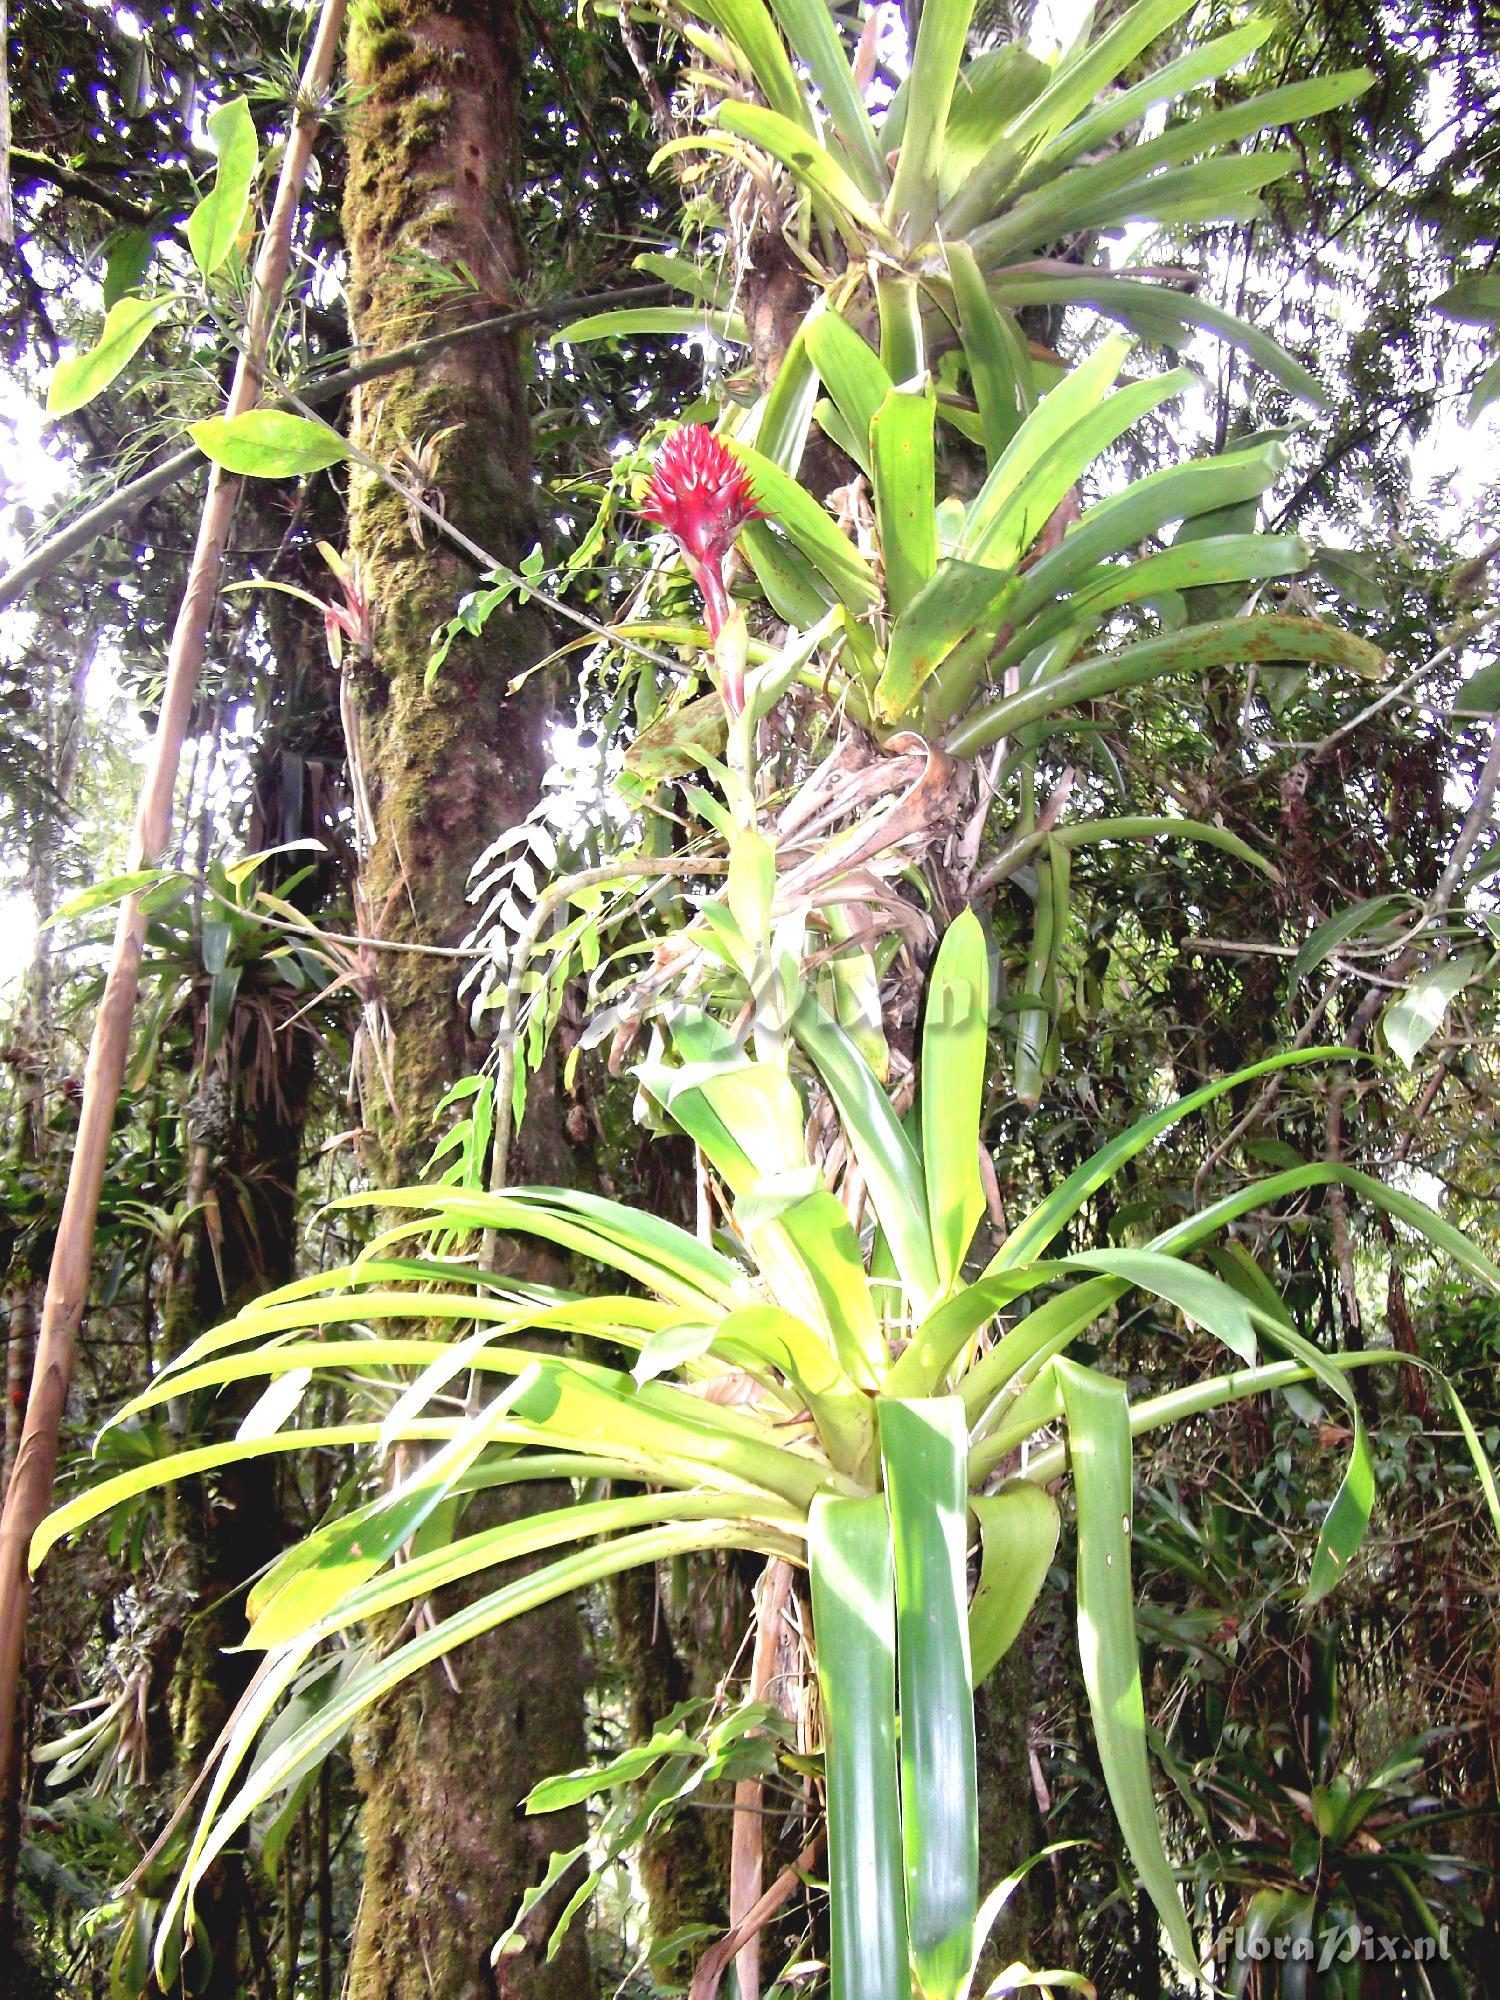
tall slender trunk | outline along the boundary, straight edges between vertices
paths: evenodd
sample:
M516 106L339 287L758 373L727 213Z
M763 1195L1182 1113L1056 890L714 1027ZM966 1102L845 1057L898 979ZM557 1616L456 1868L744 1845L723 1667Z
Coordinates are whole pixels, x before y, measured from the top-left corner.
M581 1933L548 1965L534 1952L490 1966L490 1948L555 1847L576 1838L580 1822L528 1821L519 1804L535 1779L584 1759L582 1640L573 1606L561 1603L477 1641L388 1700L365 1729L355 1752L365 1796L365 1878L351 1966L351 2000L455 2000L524 1993L528 2000L583 2000L590 1984ZM546 634L530 612L506 609L478 641L455 647L430 689L426 684L430 637L475 580L470 566L373 474L355 473L349 547L371 608L372 654L351 669L352 748L370 813L361 871L365 922L392 941L452 947L467 930L466 871L484 843L535 803L548 758L549 692L539 677L512 694L510 681L545 650ZM512 300L520 259L509 198L515 167L516 20L509 0L443 5L391 0L352 36L349 67L356 90L345 211L352 321L362 349L377 352ZM366 452L402 467L470 538L512 562L532 540L530 450L520 358L512 343L480 336L363 392L355 431ZM383 952L375 958L381 1057L367 1066L366 1109L377 1126L381 1169L392 1179L418 1179L433 1143L432 1112L452 1081L479 1068L487 1052L456 999L453 960ZM575 1179L548 1089L539 1086L513 1155L514 1178ZM461 270L473 281L444 288L436 274Z
M13 1042L17 1081L11 1144L14 1163L43 1188L55 1159L47 1122L55 1087L52 934L46 927L55 912L58 822L47 817L34 827L27 859L26 884L37 928ZM6 1317L4 1444L0 1468L0 1497L7 1493L20 1449L54 1232L51 1197L41 1194L39 1214L13 1243L4 1282ZM61 811L71 793L81 747L84 693L97 639L91 630L81 640L67 681L58 686L48 662L43 687L47 749L46 777ZM0 1788L0 1961L5 1957L13 1925L21 1826L21 1786ZM23 1702L16 1703L10 1768L19 1772L28 1720ZM7 1976L0 1965L0 1992Z

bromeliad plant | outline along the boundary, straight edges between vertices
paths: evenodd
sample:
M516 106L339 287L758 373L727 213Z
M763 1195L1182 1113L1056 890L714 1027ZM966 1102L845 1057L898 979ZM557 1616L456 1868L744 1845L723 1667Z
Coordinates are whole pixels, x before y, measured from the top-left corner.
M1123 224L1243 219L1297 157L1267 136L1358 95L1365 72L1304 81L1204 111L1192 94L1211 79L1232 95L1234 70L1272 31L1264 15L1151 66L1151 51L1188 13L1187 0L1143 0L1050 65L1014 46L966 58L971 0L929 0L895 99L873 109L867 47L850 55L821 3L705 0L670 17L692 52L686 79L697 125L662 148L666 163L713 161L722 175L723 270L652 252L641 261L699 303L591 316L555 336L566 343L693 331L748 345L751 331L733 305L748 279L749 239L782 236L788 268L812 294L762 395L668 436L645 489L644 515L668 530L704 605L701 624L665 547L617 623L625 688L641 644L676 646L688 686L712 675L719 686L694 699L663 701L656 659L634 673L639 738L624 755L648 866L659 870L668 845L703 873L726 857L726 776L752 795L776 856L778 913L805 920L817 951L836 942L845 985L878 989L899 938L911 953L934 942L921 901L949 910L1018 879L1036 905L1013 1047L1016 1096L1034 1106L1057 1056L1057 997L1069 946L1071 854L1088 840L1202 839L1272 872L1221 826L1137 810L1101 737L1100 707L1142 687L1270 661L1380 675L1380 651L1318 618L1290 614L1276 595L1314 559L1299 537L1257 533L1257 505L1286 463L1283 439L1260 436L1107 491L1105 456L1197 383L1189 367L1142 375L1140 341L1179 350L1195 332L1237 342L1299 399L1321 401L1317 382L1269 337L1196 298L1190 273L1093 267L1093 232ZM570 972L588 974L600 1033L623 1025L627 1045L659 1000L717 977L712 913L684 940L643 926L627 854L613 888L591 867L550 938L523 934L530 853L518 848L510 866L484 871L482 937L497 959L489 997L539 1051ZM1124 325L1071 368L1024 338L1018 314L1036 305L1075 308ZM1067 825L1050 809L1049 753L1091 754L1116 812ZM825 500L799 482L810 441L851 476ZM613 479L574 560L593 562L623 496ZM754 725L786 697L791 721L768 753ZM1164 130L1137 140L1142 119L1166 106Z
M164 1482L253 1456L336 1445L418 1449L416 1469L289 1550L251 1592L248 1644L266 1659L224 1742L163 1935L183 1916L206 1869L253 1817L297 1790L370 1703L413 1672L526 1609L631 1566L705 1549L751 1549L809 1569L825 1730L833 1994L840 2000L957 2000L968 1992L985 1919L979 1895L973 1692L1021 1631L1053 1558L1061 1518L1052 1487L1070 1474L1076 1512L1079 1644L1104 1774L1130 1853L1184 1967L1200 1958L1155 1817L1130 1580L1132 1438L1236 1399L1310 1381L1343 1402L1354 1438L1347 1471L1319 1534L1304 1595L1313 1603L1334 1587L1365 1534L1373 1492L1369 1447L1347 1369L1388 1357L1327 1354L1302 1338L1265 1276L1226 1261L1232 1284L1192 1258L1243 1214L1310 1187L1342 1181L1416 1230L1485 1284L1500 1290L1500 1269L1422 1204L1331 1163L1307 1164L1240 1191L1140 1246L1070 1250L1066 1238L1089 1199L1168 1128L1252 1077L1331 1053L1314 1049L1276 1058L1156 1110L1082 1166L1013 1229L976 1277L965 1275L985 1207L978 1135L990 1001L987 941L971 913L947 930L929 985L910 1130L851 1040L784 964L755 1026L753 1056L707 1015L683 1009L638 1078L643 1092L702 1148L723 1217L712 1243L602 1197L562 1190L411 1188L366 1198L410 1214L347 1268L288 1286L197 1341L115 1420L129 1423L177 1396L264 1379L265 1395L235 1440L143 1463L69 1502L40 1531L33 1558L88 1521ZM1225 1373L1131 1403L1123 1384L1067 1353L1131 1289L1140 1289L1211 1330L1230 1352ZM569 1292L492 1274L423 1247L489 1228L539 1238L606 1272L613 1290ZM581 1481L601 1496L466 1532L466 1499L500 1485ZM809 1105L825 1097L836 1111L868 1199L845 1206L807 1152ZM383 1648L380 1620L499 1564L548 1557ZM320 1429L289 1428L304 1394L333 1380L348 1387L349 1419ZM636 1354L629 1373L555 1348L569 1336L610 1340ZM1465 1412L1453 1399L1499 1528L1500 1500ZM416 1326L448 1323L454 1338L417 1337ZM645 1489L610 1497L616 1479Z

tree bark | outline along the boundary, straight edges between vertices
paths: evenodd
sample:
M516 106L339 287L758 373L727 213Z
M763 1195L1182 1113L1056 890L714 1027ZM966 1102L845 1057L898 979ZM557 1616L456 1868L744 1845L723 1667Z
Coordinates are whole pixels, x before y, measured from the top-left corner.
M490 1949L554 1849L579 1837L582 1818L527 1820L519 1804L536 1779L584 1761L582 1643L575 1609L565 1602L488 1635L399 1691L372 1717L355 1749L365 1802L365 1877L348 1987L353 2000L463 2000L525 1994L528 2000L582 2000L590 1988L582 1928L547 1965L535 1949L491 1967ZM546 633L532 612L506 607L478 640L456 645L430 689L426 684L430 639L476 577L389 485L362 469L352 476L350 548L371 612L371 653L351 667L352 750L370 812L361 872L366 921L378 935L407 943L454 946L470 926L466 873L482 846L533 806L549 761L550 690L540 676L512 694L510 682L546 650ZM441 6L394 0L350 37L350 74L356 91L345 207L352 321L362 350L376 353L511 304L521 260L509 201L515 166L516 20L509 0ZM512 339L478 335L359 392L355 438L367 454L399 469L480 546L513 563L532 540L530 449L520 357ZM456 997L454 961L391 952L374 965L384 1049L366 1067L366 1105L385 1177L418 1180L434 1143L433 1112L445 1090L486 1057ZM545 1077L513 1151L513 1179L576 1179ZM510 1494L465 1514L466 1529L499 1519L519 1502ZM461 267L474 283L436 282Z

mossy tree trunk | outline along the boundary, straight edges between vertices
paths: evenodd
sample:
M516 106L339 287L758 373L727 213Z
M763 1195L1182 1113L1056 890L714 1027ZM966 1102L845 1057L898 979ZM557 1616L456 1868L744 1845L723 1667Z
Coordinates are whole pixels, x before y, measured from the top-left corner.
M582 1641L574 1608L562 1603L473 1643L392 1697L363 1732L356 1754L365 1796L365 1878L348 1988L353 2000L453 2000L526 1994L528 2000L584 2000L590 1985L581 1933L547 1966L534 1950L491 1967L490 1948L555 1847L573 1842L582 1823L526 1819L518 1804L537 1778L584 1761ZM353 475L349 548L371 607L371 655L351 668L355 745L370 817L362 863L365 918L383 938L419 945L457 945L471 921L465 876L481 848L534 804L548 759L549 690L539 676L512 694L511 680L546 650L547 635L531 612L504 609L479 639L455 647L431 688L425 684L431 636L477 579L439 532L372 473ZM345 209L353 328L371 353L506 307L521 263L509 199L515 168L516 19L509 2L438 6L393 0L366 13L350 39L350 73L355 88ZM511 343L480 335L365 391L355 419L358 444L384 464L405 466L457 527L492 554L513 563L533 539L530 452L520 357ZM374 970L387 1031L382 1059L366 1065L366 1110L377 1128L380 1171L391 1180L417 1180L433 1145L432 1113L447 1087L481 1067L487 1048L471 1034L452 959L381 952ZM577 1179L554 1099L540 1078L511 1162L512 1179ZM434 283L461 266L474 282ZM472 1506L465 1527L485 1525Z

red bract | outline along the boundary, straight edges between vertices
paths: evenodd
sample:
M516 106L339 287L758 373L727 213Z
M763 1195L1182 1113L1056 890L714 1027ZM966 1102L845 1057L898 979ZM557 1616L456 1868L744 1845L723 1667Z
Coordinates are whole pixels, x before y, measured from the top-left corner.
M705 619L710 635L717 640L731 608L724 566L734 539L745 523L761 517L746 470L714 433L698 423L678 428L666 441L658 455L641 513L665 528L678 543L705 598ZM725 685L725 698L733 714L738 712L742 690Z
M657 458L641 513L671 532L687 556L698 563L721 562L742 526L760 516L746 470L721 441L701 423L679 427L666 441Z

